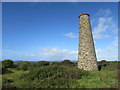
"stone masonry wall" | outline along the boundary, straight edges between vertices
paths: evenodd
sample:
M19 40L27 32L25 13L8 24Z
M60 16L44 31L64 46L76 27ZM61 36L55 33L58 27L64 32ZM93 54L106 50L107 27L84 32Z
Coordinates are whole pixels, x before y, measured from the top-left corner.
M78 58L78 68L91 71L96 70L98 70L97 61L96 55L95 51L93 38L91 28L89 17L89 15L87 14L81 14L79 17L80 21L80 25L79 30L80 28L79 35L79 43Z

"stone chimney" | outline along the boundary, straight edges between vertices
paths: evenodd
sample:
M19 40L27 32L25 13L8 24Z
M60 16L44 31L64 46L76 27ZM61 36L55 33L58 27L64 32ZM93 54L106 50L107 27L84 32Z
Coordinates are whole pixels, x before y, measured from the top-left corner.
M78 68L85 70L91 71L98 70L98 68L96 54L94 46L94 42L92 32L90 22L90 18L89 20L90 15L86 13L82 13L82 15L81 13L79 17L78 17L80 21L79 34L79 43L78 58Z

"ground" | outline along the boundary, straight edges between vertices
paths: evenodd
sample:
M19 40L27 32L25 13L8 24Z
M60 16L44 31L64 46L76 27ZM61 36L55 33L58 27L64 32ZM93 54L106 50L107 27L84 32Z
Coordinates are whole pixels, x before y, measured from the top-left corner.
M110 62L109 65L105 66L102 67L100 71L86 71L90 74L86 75L82 75L81 78L74 79L74 81L71 85L71 82L67 81L69 82L65 82L65 85L69 85L69 88L117 88L118 86L118 76L117 78L118 72L118 63L116 62ZM27 70L19 70L15 68L9 68L7 69L11 71L14 73L8 73L1 75L0 76L1 77L3 77L3 81L5 81L4 78L7 79L7 82L3 82L3 86L6 88L10 86L10 88L29 88L29 85L31 85L31 87L34 87L36 81L37 83L37 84L41 82L38 80L39 81L35 80L37 81L34 80L33 82L31 81L32 82L27 81L27 79L23 77L22 79L21 76L24 75L28 74L28 76L31 71L29 69ZM63 65L62 69L64 67L70 68L71 70L76 68L76 66L74 66L74 68L71 66ZM63 88L61 87L65 88L65 86L60 86L62 87L57 86L60 88ZM66 77L65 80L67 80ZM45 86L41 87L44 88L44 87ZM44 67L46 67L45 65ZM64 77L63 78L64 80ZM37 85L36 86L37 88ZM67 86L66 87L67 89Z

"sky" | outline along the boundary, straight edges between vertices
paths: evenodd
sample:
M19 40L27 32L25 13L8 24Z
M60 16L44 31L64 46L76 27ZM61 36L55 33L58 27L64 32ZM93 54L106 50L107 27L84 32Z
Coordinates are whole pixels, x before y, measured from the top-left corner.
M21 2L17 3L13 2L5 3L5 1L2 5L2 14L3 18L2 23L2 60L9 59L16 61L18 60L31 61L38 61L42 60L53 61L58 61L68 59L72 61L77 61L78 59L78 39L79 25L79 21L78 16L82 13L89 13L90 15L90 19L95 46L97 58L98 61L103 60L113 61L118 60L118 8L117 3L104 2L102 3L98 2L93 2L89 3L85 2L57 2L59 3L52 2L46 3L48 2Z

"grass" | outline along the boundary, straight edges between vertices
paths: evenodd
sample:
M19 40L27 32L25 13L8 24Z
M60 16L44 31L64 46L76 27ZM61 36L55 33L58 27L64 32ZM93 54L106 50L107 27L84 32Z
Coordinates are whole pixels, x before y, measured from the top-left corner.
M9 83L12 84L10 85L17 87L18 88L22 88L21 85L23 84L24 86L24 80L20 79L20 76L29 72L30 71L17 70L13 68L8 68L8 70L10 70L14 72L15 73L9 73L2 75L4 76L0 75L4 78L6 78L14 82Z
M13 68L8 68L8 70L15 72L13 73L8 73L3 75L3 77L10 79L14 79L21 76L21 75L29 72L29 71L18 70Z
M118 77L117 79L118 68L117 63L109 63L111 64L105 67L103 67L101 71L89 71L90 75L88 76L83 76L82 79L77 80L78 85L77 83L75 86L75 87L80 88L117 88L118 86Z
M101 71L89 71L89 75L87 76L82 76L82 78L76 80L76 82L72 83L73 82L69 82L70 86L71 84L70 88L117 88L118 83L117 74L118 70L117 72L117 63L109 63L111 64L105 67L102 67ZM38 82L37 80L36 83L32 82L31 80L31 82L27 81L23 78L19 78L23 75L29 73L28 69L27 71L19 70L12 68L7 68L10 70L14 72L15 73L9 73L1 75L0 74L0 78L2 76L4 78L6 78L13 81L9 83L11 85L16 87L17 88L27 88L31 85L34 85L32 86L36 85L36 84L37 83L39 83L39 79ZM70 68L71 70L73 69L74 71L75 67L65 66L62 67ZM38 84L37 84L37 85L40 85Z
M83 76L82 79L76 81L80 84L76 85L79 87L80 85L80 88L109 88L113 85L114 86L116 86L118 80L117 80L116 76L113 71L109 71L104 70L100 71L92 71L90 72L90 76Z

